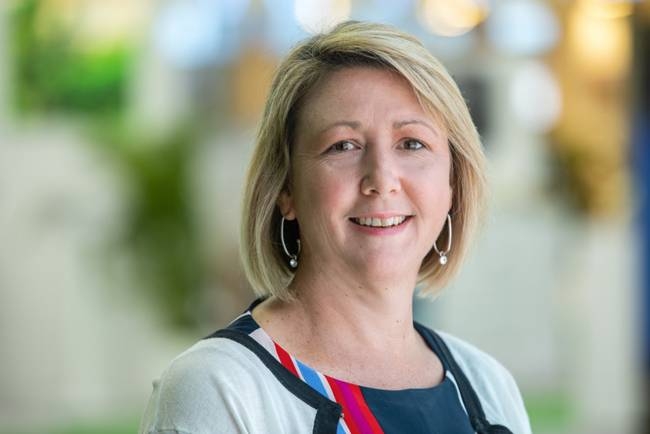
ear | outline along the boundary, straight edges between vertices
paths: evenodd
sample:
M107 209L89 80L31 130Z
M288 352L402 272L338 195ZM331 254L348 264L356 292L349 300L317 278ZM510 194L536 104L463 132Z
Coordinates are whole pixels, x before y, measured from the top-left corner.
M280 194L277 201L278 206L282 215L288 220L293 220L296 218L292 194L285 189Z

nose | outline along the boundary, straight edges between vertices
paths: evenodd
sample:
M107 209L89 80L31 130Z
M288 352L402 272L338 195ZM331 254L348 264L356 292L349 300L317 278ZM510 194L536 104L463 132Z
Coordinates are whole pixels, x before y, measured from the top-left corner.
M401 185L398 168L396 163L390 155L390 151L386 152L378 151L369 151L365 157L364 172L361 184L361 190L364 195L386 196L400 191Z

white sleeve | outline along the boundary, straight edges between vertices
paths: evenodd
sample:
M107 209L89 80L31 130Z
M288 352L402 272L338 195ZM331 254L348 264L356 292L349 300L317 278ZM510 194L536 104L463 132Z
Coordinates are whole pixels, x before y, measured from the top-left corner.
M244 400L245 390L236 390L230 378L248 378L240 373L245 368L232 361L227 353L217 351L199 344L177 357L166 370L158 381L156 381L139 429L140 434L168 434L249 433Z

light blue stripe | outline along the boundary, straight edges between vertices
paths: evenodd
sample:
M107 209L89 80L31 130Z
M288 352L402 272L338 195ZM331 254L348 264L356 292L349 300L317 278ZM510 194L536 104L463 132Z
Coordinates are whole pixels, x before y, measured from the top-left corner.
M306 383L316 390L324 396L329 398L320 378L314 370L296 359L296 362L300 371L300 372Z
M298 360L294 359L302 376L307 384L327 398L330 399L321 381L321 378L317 375L316 371L306 365L305 365ZM339 421L337 428L337 434L347 434L342 425L342 421Z

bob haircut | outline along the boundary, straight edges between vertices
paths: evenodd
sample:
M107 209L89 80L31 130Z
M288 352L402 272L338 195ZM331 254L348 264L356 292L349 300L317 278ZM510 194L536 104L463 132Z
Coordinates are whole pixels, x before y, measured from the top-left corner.
M325 75L333 71L350 67L376 67L396 72L410 83L422 107L440 123L447 134L451 157L450 185L452 189L452 244L447 265L441 266L433 246L423 260L417 277L421 295L435 295L458 271L484 210L486 187L484 170L485 160L480 139L465 102L456 84L441 63L414 37L391 26L365 22L347 21L336 26L331 31L313 36L294 47L276 70L256 138L256 144L249 169L244 197L241 236L241 251L245 273L255 292L262 296L273 295L286 301L294 297L288 287L294 275L280 241L280 224L281 216L277 203L280 193L289 186L292 143L299 111L306 97ZM293 220L285 225L290 252L296 252L297 224ZM446 224L436 242L440 249L446 248L449 233Z

